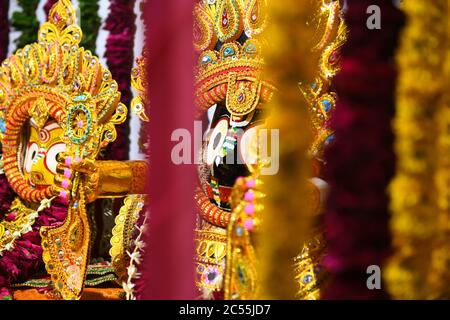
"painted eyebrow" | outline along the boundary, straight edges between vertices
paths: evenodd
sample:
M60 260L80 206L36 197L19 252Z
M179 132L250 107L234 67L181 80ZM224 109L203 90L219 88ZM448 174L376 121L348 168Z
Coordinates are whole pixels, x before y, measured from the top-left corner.
M51 130L60 128L58 124L55 122L53 122L51 123L46 126L44 126L44 130L45 129L49 131Z

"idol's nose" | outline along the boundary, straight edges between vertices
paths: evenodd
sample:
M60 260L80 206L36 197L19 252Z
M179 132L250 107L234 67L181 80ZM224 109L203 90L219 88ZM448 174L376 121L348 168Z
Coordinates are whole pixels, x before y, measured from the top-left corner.
M30 181L32 185L46 184L45 183L44 177L43 173L42 173L38 171L31 171L30 176Z

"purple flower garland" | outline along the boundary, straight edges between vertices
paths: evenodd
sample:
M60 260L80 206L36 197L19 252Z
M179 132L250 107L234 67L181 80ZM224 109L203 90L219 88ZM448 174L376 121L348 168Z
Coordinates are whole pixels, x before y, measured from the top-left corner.
M48 16L49 12L53 5L57 3L59 1L57 0L47 0L46 4L44 6L44 10L46 14L46 15L48 19Z
M129 106L132 98L131 85L131 72L134 61L134 39L136 28L135 20L136 18L134 11L135 0L111 0L110 13L106 21L105 29L110 32L107 40L105 56L107 60L107 64L114 78L117 82L119 91L122 93L121 100L125 105ZM126 122L116 127L117 131L117 139L108 150L106 157L115 160L124 160L128 159L129 145L129 119Z
M0 299L10 294L8 288L13 283L26 280L32 273L37 271L43 267L42 255L41 238L39 232L41 226L45 226L56 225L64 221L67 214L67 206L61 203L58 199L54 199L50 208L44 210L40 212L38 217L32 227L32 231L25 234L19 239L15 241L14 248L10 251L4 252L0 259ZM0 212L2 215L7 212L12 202L16 196L14 192L10 187L5 175L0 175Z
M0 62L1 62L5 59L6 59L8 52L9 38L9 34L10 30L8 14L9 10L9 0L3 0L1 1L0 2Z
M394 95L396 79L396 71L392 59L403 20L403 16L390 0L349 0L346 16L349 32L349 38L342 51L342 70L335 79L334 84L339 97L335 113L331 121L331 126L335 133L335 141L325 150L327 178L331 188L325 218L329 248L325 264L331 275L331 279L323 294L323 299L383 299L389 297L384 290L368 290L366 283L369 274L365 273L370 265L381 266L390 252L390 241L387 187L394 173L395 161L391 120L394 113ZM374 4L380 6L382 15L382 30L369 30L366 23L370 15L366 13L367 8Z

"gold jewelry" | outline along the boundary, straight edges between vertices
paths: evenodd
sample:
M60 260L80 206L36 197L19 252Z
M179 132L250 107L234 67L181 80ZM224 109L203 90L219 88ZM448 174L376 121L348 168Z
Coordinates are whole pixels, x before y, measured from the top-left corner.
M261 55L261 46L259 40L252 38L247 40L241 45L237 40L244 30L248 37L259 35L265 29L267 18L265 7L266 7L266 0L218 0L213 2L204 0L196 4L194 11L194 46L200 54L196 76L196 94L195 103L201 109L206 110L212 105L224 101L229 112L234 116L240 116L248 114L260 106L262 102L270 100L274 88L269 82L260 78L264 64ZM220 50L213 50L219 40L222 44Z
M310 153L314 156L321 156L325 143L329 140L333 133L327 125L335 107L337 98L335 93L330 90L332 78L340 71L339 56L339 51L346 41L348 32L344 20L340 17L341 9L339 0L331 2L322 2L317 14L314 17L314 21L317 21L316 34L320 37L317 43L313 48L311 54L315 57L318 53L318 66L317 75L312 83L300 82L299 87L304 97L308 104L310 115L314 130L314 139L310 148Z
M130 258L127 252L129 252L133 246L132 244L133 240L133 232L135 231L136 223L139 218L139 215L144 206L145 199L145 195L131 195L126 197L118 215L115 219L115 225L112 231L112 236L110 240L111 248L109 252L115 272L118 277L118 283L122 284L127 279L127 267L130 262Z
M4 251L9 251L13 249L15 241L27 233L32 231L32 226L41 211L50 206L52 199L48 200L46 199L42 200L38 209L34 210L28 208L21 202L20 198L16 198L12 203L10 208L4 219L0 223L0 256L2 256Z

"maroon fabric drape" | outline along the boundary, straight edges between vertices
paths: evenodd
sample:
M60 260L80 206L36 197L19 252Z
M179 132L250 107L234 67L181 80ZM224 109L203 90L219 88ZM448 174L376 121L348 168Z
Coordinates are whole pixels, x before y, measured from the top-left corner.
M390 250L390 241L387 187L394 173L395 158L393 150L393 136L391 128L391 121L394 111L394 97L396 78L395 63L393 59L394 50L397 44L398 34L403 23L403 16L390 0L349 0L346 18L349 30L349 38L342 51L342 71L335 79L334 84L339 98L331 125L335 132L335 140L326 151L327 179L331 187L325 219L329 247L325 264L331 275L331 283L325 290L323 299L381 299L389 297L384 290L368 290L366 283L369 274L365 272L370 265L377 265L381 267ZM370 15L366 13L367 8L374 4L381 7L381 30L369 30L366 23Z
M148 28L148 74L149 78L150 122L149 126L150 138L149 158L150 166L148 181L149 205L150 209L148 231L146 235L146 250L140 270L142 276L137 286L137 299L195 299L194 256L194 230L195 226L194 195L196 173L194 165L175 165L171 158L172 149L177 143L170 140L174 130L184 128L192 133L194 125L193 86L194 79L193 74L194 58L192 32L192 18L193 0L151 0L146 6L145 17ZM186 141L192 145L194 141Z
M0 0L0 62L1 62L5 59L6 59L8 53L9 37L9 33L10 31L8 15L9 9L9 0Z
M57 0L47 0L46 4L44 6L44 10L46 14L46 15L48 19L48 15L50 10L55 3L59 1Z
M117 82L119 90L121 93L121 101L127 106L129 106L132 98L131 85L131 72L134 62L134 40L136 28L135 20L136 18L134 11L135 0L110 0L110 12L106 20L105 29L110 32L107 39L105 55L108 67L113 77ZM129 116L124 124L116 126L117 134L117 139L110 147L105 158L116 160L126 160L129 156Z

